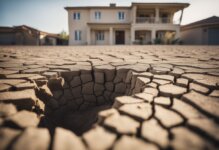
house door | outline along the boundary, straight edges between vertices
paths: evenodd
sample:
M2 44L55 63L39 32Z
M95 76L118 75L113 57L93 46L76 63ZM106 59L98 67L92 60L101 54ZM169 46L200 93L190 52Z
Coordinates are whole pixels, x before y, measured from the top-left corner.
M125 31L116 31L115 36L116 34L116 44L125 44Z

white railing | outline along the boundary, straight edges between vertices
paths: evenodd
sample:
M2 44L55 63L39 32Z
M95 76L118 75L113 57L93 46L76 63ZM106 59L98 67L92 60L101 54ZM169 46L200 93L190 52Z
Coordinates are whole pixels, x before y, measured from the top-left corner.
M153 17L136 17L136 23L155 23L155 18Z
M169 18L164 17L166 18L164 18L160 17L159 19L159 23L172 23L171 19Z
M159 21L156 22L155 19L155 17L136 17L136 23L164 23L162 24L169 23L173 23L171 19L169 18L165 18L161 17L160 16Z

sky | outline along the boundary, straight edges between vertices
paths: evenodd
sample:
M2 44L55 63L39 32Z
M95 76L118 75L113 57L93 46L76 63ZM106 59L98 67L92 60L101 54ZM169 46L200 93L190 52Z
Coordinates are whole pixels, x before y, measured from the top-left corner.
M183 20L182 21L182 25L183 25L213 16L219 16L219 0L152 0L95 0L0 0L0 26L11 26L22 25L24 24L33 27L42 31L53 33L59 33L64 30L68 32L68 25L67 12L63 7L70 6L102 6L109 5L109 3L115 3L122 6L129 6L133 2L177 2L190 3L190 6L184 10ZM175 19L179 17L179 13L175 14Z

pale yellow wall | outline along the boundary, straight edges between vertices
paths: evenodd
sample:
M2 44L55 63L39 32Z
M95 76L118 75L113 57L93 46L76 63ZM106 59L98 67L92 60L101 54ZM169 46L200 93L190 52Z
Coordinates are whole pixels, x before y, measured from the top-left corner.
M125 43L126 45L130 45L131 43L131 39L130 41L131 37L131 33L129 29L126 29L125 32Z
M131 21L130 12L132 11L128 9L91 9L90 12L90 21L88 22L95 22L110 23L114 23L118 22L127 23ZM120 12L120 11L125 13L125 19L123 20L119 20L118 17L118 12ZM95 12L97 11L101 12L101 18L100 20L96 20L95 17Z
M97 22L108 23L129 23L131 20L130 15L130 11L132 10L126 9L86 9L80 10L74 9L76 10L70 10L68 11L69 27L69 34L70 36L69 41L69 45L82 45L87 44L87 33L88 27L87 23L91 22L93 23ZM82 40L80 41L75 41L74 36L74 31L76 30L81 30L82 32ZM80 12L81 16L80 20L74 20L73 17L74 12ZM118 12L121 11L125 13L125 19L123 20L119 20L118 17ZM95 17L95 13L96 11L100 11L101 13L101 18L100 20L96 20ZM104 41L99 42L101 41L95 42L98 44L109 44L106 40ZM105 38L108 39L109 33L110 32L105 32ZM91 33L92 39L91 42L91 44L95 43L93 38L93 34L95 33Z
M82 10L69 10L69 12L67 13L69 13L68 17L69 21L69 45L83 45L87 44L87 23L89 19L89 13L90 15L89 9L85 10L84 9ZM81 30L82 32L81 37L81 41L75 41L74 32L76 30ZM74 12L80 12L80 20L74 20L73 17Z

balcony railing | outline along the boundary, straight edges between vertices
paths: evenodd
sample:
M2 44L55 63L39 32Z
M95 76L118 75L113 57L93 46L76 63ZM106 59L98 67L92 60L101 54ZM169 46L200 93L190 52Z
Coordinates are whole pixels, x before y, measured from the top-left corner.
M162 17L164 18L160 17L159 19L159 23L171 23L171 19L169 18L167 18L165 17L166 18Z
M153 17L136 17L136 23L155 23L155 18Z
M168 23L172 23L171 19L169 18L160 17L158 22L155 21L155 17L136 17L136 23L165 23L163 24Z

